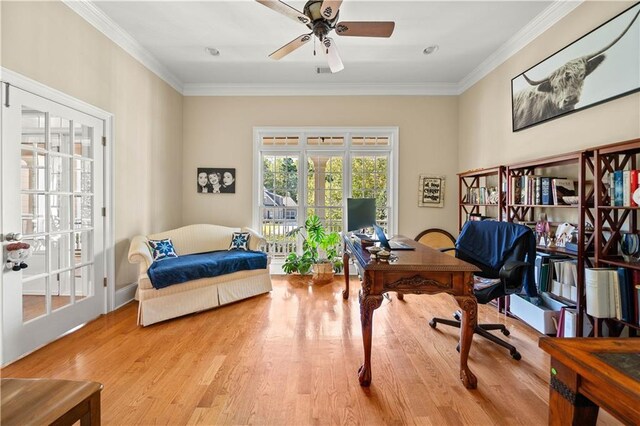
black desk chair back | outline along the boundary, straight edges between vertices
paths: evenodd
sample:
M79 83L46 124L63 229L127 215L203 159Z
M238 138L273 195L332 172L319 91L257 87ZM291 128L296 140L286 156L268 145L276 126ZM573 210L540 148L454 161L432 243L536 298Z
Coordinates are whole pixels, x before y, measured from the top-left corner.
M535 238L531 229L525 226L506 222L488 221L471 221L466 223L456 243L456 247L442 251L454 250L457 258L473 264L482 269L475 276L497 280L488 284L477 284L474 288L474 294L479 304L485 304L494 299L521 291L526 280L530 291L536 292L532 274L535 255ZM473 332L508 349L512 357L517 360L521 359L521 355L514 346L488 332L494 330L499 330L507 337L509 332L503 324L477 324ZM428 323L434 329L438 323L460 328L461 311L457 311L454 315L454 320L434 318Z

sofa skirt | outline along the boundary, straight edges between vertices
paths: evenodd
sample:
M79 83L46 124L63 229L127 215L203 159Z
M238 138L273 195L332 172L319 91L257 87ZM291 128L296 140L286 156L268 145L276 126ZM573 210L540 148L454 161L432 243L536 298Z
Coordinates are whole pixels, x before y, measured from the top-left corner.
M154 288L147 288L143 285L138 290L139 307L138 312L138 324L145 326L169 319L201 311L230 303L260 294L272 291L271 279L268 268L259 270L243 271L212 278L206 278L175 285L158 290Z

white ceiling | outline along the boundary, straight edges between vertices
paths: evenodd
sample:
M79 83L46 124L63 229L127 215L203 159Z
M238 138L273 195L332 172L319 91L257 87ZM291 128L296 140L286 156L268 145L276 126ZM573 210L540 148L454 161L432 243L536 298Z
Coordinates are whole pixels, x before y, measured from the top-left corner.
M442 93L459 92L472 76L487 68L493 68L527 42L577 5L574 1L571 7L552 1L381 1L344 0L340 10L339 20L352 21L392 20L397 24L391 38L345 37L333 35L346 69L336 74L316 74L316 66L327 67L323 50L318 47L318 56L313 55L314 47L312 41L277 62L267 57L270 53L302 34L310 32L306 27L252 0L214 1L90 1L94 22L98 16L102 26L94 24L114 39L125 39L130 51L154 71L183 93L228 86L238 89L269 87L301 89L331 87L375 87L440 88ZM423 55L422 50L433 43L440 46L434 55ZM214 47L221 52L216 58L207 53L206 47ZM287 3L301 11L305 2L296 0ZM67 2L71 7L90 21L86 15ZM525 29L537 34L524 34Z

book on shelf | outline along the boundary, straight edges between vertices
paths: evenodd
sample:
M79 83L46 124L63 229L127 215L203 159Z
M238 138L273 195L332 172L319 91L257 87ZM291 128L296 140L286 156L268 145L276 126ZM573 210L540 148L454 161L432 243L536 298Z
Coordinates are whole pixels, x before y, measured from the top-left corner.
M561 337L568 338L577 336L577 325L578 309L574 306L561 306L560 309L556 325L556 337ZM585 325L587 329L589 327Z
M585 272L584 276L586 297L586 311L588 315L597 318L613 318L615 315L615 301L613 295L613 286L618 287L618 273L616 268L585 268Z
M638 186L638 175L639 171L637 170L631 170L630 179L630 205L633 206L638 206L638 204L634 201L633 196L634 192L637 190Z
M633 271L623 267L617 268L585 268L585 285L587 304L587 314L599 318L614 318L632 324L638 324L638 314L636 281L640 276L639 271Z
M518 176L512 176L511 179L510 195L510 199L512 204L522 204L521 193L522 193L521 184L521 178Z
M543 177L539 179L541 181L540 185L541 191L540 189L541 195L541 205L552 205L553 201L551 194L551 177Z
M623 194L623 170L616 170L613 174L613 206L623 206L624 195Z
M556 296L573 302L577 301L577 259L550 258L549 260L548 283L547 291Z
M565 245L565 250L573 253L577 253L578 251L578 244L573 242L566 242Z
M629 170L623 170L623 206L630 206L631 204L631 194L630 187L631 183L630 181L631 175L631 171Z
M634 201L633 196L634 192L638 189L639 183L639 170L616 170L612 173L610 173L603 179L605 182L605 189L608 185L608 194L610 198L610 205L613 206L622 207L637 206L638 204Z
M619 280L620 316L615 317L629 323L635 323L637 308L634 303L634 290L635 284L633 270L621 267L618 268Z
M560 261L569 259L569 256L558 254L553 254L541 252L537 252L534 264L534 276L536 283L539 292L549 292L551 288L549 274L550 262Z

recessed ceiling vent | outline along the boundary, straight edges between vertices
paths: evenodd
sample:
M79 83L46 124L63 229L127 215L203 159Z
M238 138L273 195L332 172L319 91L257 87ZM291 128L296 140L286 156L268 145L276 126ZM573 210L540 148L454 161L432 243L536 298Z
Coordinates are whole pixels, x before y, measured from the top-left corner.
M330 68L328 67L316 67L316 73L319 74L330 74L332 73Z

